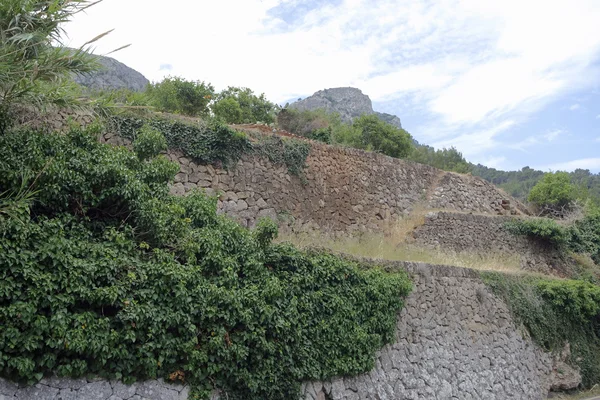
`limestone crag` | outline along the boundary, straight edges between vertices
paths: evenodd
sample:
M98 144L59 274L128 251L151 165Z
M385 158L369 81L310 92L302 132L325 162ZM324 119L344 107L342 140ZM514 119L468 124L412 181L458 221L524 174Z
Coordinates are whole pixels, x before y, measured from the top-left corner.
M74 80L81 85L88 88L96 90L115 89L128 89L134 91L144 91L149 82L148 79L144 77L141 73L112 58L103 56L96 56L101 66L101 70L88 74L74 76Z
M355 118L365 115L370 115L375 114L378 118L399 128L402 128L400 118L394 115L383 113L374 112L370 98L359 89L350 87L341 87L321 90L306 98L295 102L289 105L289 108L296 109L301 111L323 109L329 112L335 112L340 114L342 121L349 123Z

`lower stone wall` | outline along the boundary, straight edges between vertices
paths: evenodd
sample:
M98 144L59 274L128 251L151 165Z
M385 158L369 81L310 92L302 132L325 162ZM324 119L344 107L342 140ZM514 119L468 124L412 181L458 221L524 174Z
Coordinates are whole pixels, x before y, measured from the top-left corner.
M514 323L505 304L492 294L474 271L451 267L432 266L414 263L396 263L414 274L414 290L407 300L398 320L396 342L385 347L379 352L374 370L362 376L305 384L305 400L323 400L327 397L336 400L383 399L431 400L436 399L473 399L522 400L546 399L548 392L552 367L551 359L529 340L522 337Z
M569 260L554 246L542 241L522 236L515 235L507 231L504 226L513 217L505 216L479 215L448 212L432 212L426 215L424 224L416 228L413 234L415 244L459 252L464 251L488 255L492 253L504 254L512 256L519 255L522 269L560 275L569 269Z
M0 378L0 400L31 400L35 399L44 400L187 400L189 396L189 387L175 384L168 384L160 380L154 380L126 385L117 381L111 382L99 379L70 379L53 377L42 379L38 384L31 386L18 385Z
M415 400L448 399L532 400L545 399L559 368L553 367L553 360L529 340L523 337L511 317L506 305L492 294L473 270L415 263L389 262L386 267L404 269L413 275L414 288L398 318L396 341L379 351L374 369L369 373L354 377L346 377L324 382L309 382L302 386L303 400L411 399ZM0 380L0 399L98 399L121 400L130 399L143 400L186 399L188 388L178 385L167 385L160 381L151 381L128 386L115 382L51 379L42 381L36 386L25 388ZM227 399L227 393L213 394L212 399Z

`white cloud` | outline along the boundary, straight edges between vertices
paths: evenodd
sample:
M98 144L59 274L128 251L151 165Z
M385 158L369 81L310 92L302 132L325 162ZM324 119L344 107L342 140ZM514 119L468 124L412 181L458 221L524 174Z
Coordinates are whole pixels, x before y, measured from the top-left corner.
M499 157L492 157L486 158L479 162L483 165L487 166L487 167L499 169L504 168L506 160L506 157L501 156Z
M600 170L600 158L584 158L570 161L557 163L544 166L537 168L547 172L549 170L554 171L572 171L576 169L581 169Z
M569 108L569 110L574 111L581 108L580 104L576 104L578 103L571 105Z
M565 130L558 129L554 129L556 130L552 130L543 135L544 138L549 142L551 142L558 138L561 135L567 132L563 131Z
M600 119L600 115L599 113L596 117L596 119Z
M481 159L483 153L498 146L496 138L501 132L505 131L514 125L514 121L508 120L492 128L485 130L477 130L448 139L443 140L433 143L432 146L436 148L448 148L453 146L461 150L466 158L470 159Z

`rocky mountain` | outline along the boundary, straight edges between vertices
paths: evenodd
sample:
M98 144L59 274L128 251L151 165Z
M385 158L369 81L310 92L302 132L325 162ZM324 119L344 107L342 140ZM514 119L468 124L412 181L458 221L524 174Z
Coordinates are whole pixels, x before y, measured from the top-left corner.
M350 122L355 118L365 114L370 115L375 114L378 118L399 128L402 128L400 118L394 115L376 112L373 109L371 99L359 89L350 87L341 87L321 90L306 98L295 102L289 105L290 108L301 110L309 110L324 109L328 112L336 112L340 114L341 118L344 122Z
M126 88L135 91L143 91L149 82L141 73L112 58L103 56L97 56L102 67L100 70L91 74L74 76L74 80L81 85L95 90L112 89L119 89Z

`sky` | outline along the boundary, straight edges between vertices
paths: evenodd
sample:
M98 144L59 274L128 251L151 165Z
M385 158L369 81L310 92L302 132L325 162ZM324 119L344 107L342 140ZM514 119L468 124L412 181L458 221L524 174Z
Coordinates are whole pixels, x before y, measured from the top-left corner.
M421 143L439 148L455 146L469 161L505 170L516 170L526 166L546 171L584 169L600 173L600 0L409 0L170 0L104 0L66 24L66 44L77 47L110 28L115 30L94 44L96 54L105 54L125 44L132 46L109 55L139 71L152 81L159 81L168 75L209 82L218 90L231 86L246 86L280 104L307 97L320 89L354 86L372 99L374 110L399 116L405 129Z

